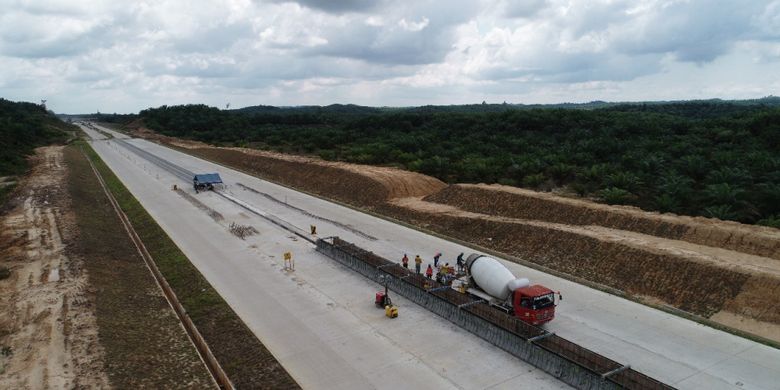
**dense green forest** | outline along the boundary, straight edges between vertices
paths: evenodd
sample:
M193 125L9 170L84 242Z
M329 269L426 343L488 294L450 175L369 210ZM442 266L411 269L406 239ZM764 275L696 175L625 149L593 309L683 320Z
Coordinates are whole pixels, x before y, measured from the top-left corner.
M167 135L188 138L224 145L238 145L293 153L318 155L323 159L396 166L434 176L448 182L474 182L499 183L541 190L561 189L609 203L634 205L648 210L705 216L780 227L780 99L771 97L752 101L709 101L620 104L597 102L588 105L545 107L506 105L433 106L396 109L345 105L287 108L259 106L236 110L223 110L202 105L168 106L144 110L139 114L147 127Z
M31 154L34 148L40 146L63 140L67 137L63 130L66 125L48 112L41 106L37 104L21 102L14 102L0 98L0 177L21 174L25 172L28 168L26 157ZM4 198L4 196L11 188L7 186L1 186L0 191L0 204Z

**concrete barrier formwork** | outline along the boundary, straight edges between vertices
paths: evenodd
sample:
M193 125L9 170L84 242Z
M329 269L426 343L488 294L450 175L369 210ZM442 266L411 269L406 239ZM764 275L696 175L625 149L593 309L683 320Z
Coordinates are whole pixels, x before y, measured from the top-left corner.
M598 373L584 366L555 353L533 341L529 341L490 322L444 299L399 278L391 277L383 279L389 289L485 340L507 352L537 367L564 382L578 389L597 390L618 389L623 387ZM347 267L378 283L380 275L390 275L333 244L322 239L317 241L317 250Z

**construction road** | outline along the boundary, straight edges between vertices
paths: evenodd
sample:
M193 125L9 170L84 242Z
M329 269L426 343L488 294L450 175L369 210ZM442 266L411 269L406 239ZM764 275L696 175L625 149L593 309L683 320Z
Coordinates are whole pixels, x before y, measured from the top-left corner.
M395 295L395 301L400 307L400 317L391 320L373 306L373 296L380 286L316 252L313 245L212 192L196 194L196 198L225 217L218 222L170 188L176 184L194 195L190 184L100 133L82 126L93 139L93 148L272 353L304 388L457 388L470 389L531 388L538 389L566 387L553 378L433 314ZM510 262L503 262L514 274L561 291L564 299L558 307L556 319L545 327L550 331L679 389L780 389L780 351L599 291ZM321 237L335 235L392 260L419 254L428 262L436 252L442 252L444 261L453 263L456 254L474 252L469 248L359 212L139 139L126 139L131 144L180 167L199 173L219 172L227 186L224 192L305 231L313 224ZM260 233L242 240L232 235L227 227L232 222L255 227ZM283 271L282 253L292 251L296 270L292 273ZM100 128L118 138L128 137Z

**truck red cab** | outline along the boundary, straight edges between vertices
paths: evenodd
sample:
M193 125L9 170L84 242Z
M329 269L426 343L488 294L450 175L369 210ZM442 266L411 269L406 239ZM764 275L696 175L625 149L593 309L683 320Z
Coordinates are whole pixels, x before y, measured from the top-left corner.
M549 322L554 318L555 310L555 292L541 285L532 285L519 288L513 291L513 306L515 315L522 320L533 325L540 325Z

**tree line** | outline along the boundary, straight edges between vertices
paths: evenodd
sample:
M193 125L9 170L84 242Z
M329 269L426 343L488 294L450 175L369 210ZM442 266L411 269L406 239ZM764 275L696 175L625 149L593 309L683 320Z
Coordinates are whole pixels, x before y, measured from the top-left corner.
M0 97L0 176L16 175L24 173L28 169L27 158L36 147L63 140L67 137L61 128L66 125L51 114L42 105L24 102L13 102Z
M263 106L238 110L223 110L203 105L164 106L141 111L139 115L148 127L163 134L224 145L245 146L291 153L317 155L325 159L367 164L394 166L434 176L446 182L473 182L498 183L545 191L560 190L612 204L634 205L647 210L702 216L780 227L780 110L777 97L746 102L708 101L644 104L592 104L582 107L534 107L510 105L433 106L396 109L342 105L322 107L283 108Z

